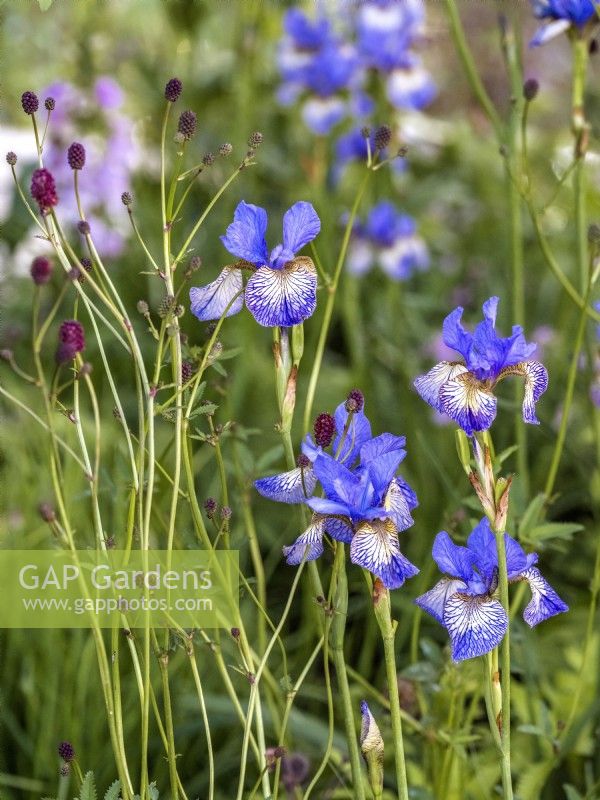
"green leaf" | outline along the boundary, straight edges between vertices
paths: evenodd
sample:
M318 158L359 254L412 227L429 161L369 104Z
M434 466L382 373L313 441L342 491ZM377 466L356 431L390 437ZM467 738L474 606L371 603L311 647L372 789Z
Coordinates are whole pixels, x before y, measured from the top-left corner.
M545 502L545 494L540 493L532 500L522 516L519 526L519 538L528 538L529 532L537 522L539 515Z
M97 800L97 796L94 775L92 771L86 773L82 784L80 792L79 800Z
M526 538L533 543L555 539L570 540L573 534L583 530L582 524L562 522L550 522L534 527Z
M496 466L502 465L506 459L508 459L512 454L518 450L518 445L512 445L504 450L498 455L496 455L495 462Z
M119 780L115 780L110 786L105 793L104 800L119 800L119 797L121 785Z
M548 778L552 771L552 761L535 764L526 769L522 774L519 782L516 794L523 800L539 800L540 793Z
M562 785L565 792L566 800L584 800L583 796L571 785Z
M38 0L39 5L41 10L44 12L48 10L51 7L53 0Z

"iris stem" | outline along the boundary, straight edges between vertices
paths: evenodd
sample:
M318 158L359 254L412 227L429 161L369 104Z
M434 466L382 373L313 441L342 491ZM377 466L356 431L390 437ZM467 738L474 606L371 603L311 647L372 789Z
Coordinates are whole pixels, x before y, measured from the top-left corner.
M398 795L401 800L409 800L402 726L402 720L398 684L394 642L397 624L391 617L391 600L389 590L381 586L379 598L373 598L377 606L376 616L381 632L384 648L384 654L390 706L394 746L394 754Z

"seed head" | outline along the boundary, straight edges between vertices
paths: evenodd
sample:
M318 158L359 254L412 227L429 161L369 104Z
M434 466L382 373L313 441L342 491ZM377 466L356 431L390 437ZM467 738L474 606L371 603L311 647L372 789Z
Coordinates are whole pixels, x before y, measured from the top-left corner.
M31 115L35 113L38 109L39 105L39 101L37 96L34 92L30 91L25 91L22 95L21 102L23 110L26 114Z
M345 404L345 408L348 413L354 412L358 412L362 410L364 406L364 396L360 390L355 389L350 392L348 396Z
M174 316L178 317L178 318L182 317L185 313L185 307L181 304L179 304L174 307L173 312Z
M238 640L240 636L241 632L239 628L235 627L233 627L230 632L232 637L236 640Z
M85 272L91 272L92 268L92 261L86 257L81 257L80 262L81 266ZM79 269L78 281L82 283L85 279L84 273Z
M60 775L64 777L69 776L71 771L71 769L70 764L66 763L63 763L60 767Z
M361 128L361 134L365 139L369 139L369 138L371 134L371 130L369 126L365 126Z
M127 207L131 206L133 202L133 200L132 195L128 192L126 191L122 193L121 198L122 203Z
M157 311L160 318L166 318L170 313L174 307L175 301L174 296L170 295L165 295L161 301L158 307Z
M3 348L5 349L0 350L0 359L9 363L13 361L14 357L14 354L12 350L8 348Z
M304 469L308 467L311 463L309 458L303 453L301 453L297 458L296 462L297 466Z
M86 155L84 146L78 142L73 142L69 147L67 153L67 158L69 166L74 170L82 170L85 164Z
M67 320L62 323L59 329L58 336L59 343L56 353L56 360L58 364L63 364L74 359L76 354L83 351L85 347L85 336L83 327L79 321L75 320Z
M295 788L300 786L305 781L309 774L310 764L306 756L298 752L287 754L282 760L282 765L281 776L284 786L291 795Z
M525 81L523 87L523 94L524 98L527 102L531 102L537 95L539 91L539 82L535 79L532 78Z
M32 262L30 269L30 273L33 280L36 285L42 285L48 283L51 277L53 265L51 261L47 258L43 256L37 256Z
M54 110L55 108L55 99L52 97L47 97L44 103L46 110L50 112Z
M180 95L182 90L182 82L177 78L172 78L166 83L164 95L167 100L172 103L176 102Z
M6 155L6 161L9 165L14 166L17 162L17 156L13 151L9 151Z
M223 506L220 512L222 520L226 521L230 519L232 514L232 509L228 506Z
M233 150L233 146L229 143L224 143L220 145L219 150L219 155L223 157L227 157L231 154Z
M256 148L260 146L264 139L262 132L256 131L249 136L248 142L248 146L252 148Z
M216 512L217 506L216 500L212 497L208 497L204 503L204 507L206 514L209 519L213 519Z
M148 303L144 300L139 300L136 305L137 311L141 314L145 316L149 313L149 307Z
M316 418L314 424L314 431L315 441L317 445L323 448L328 448L333 439L335 431L335 421L332 415L328 413L321 413Z
M50 504L46 502L39 503L38 510L41 518L44 522L51 523L55 521L56 515L54 509Z
M58 753L61 758L66 762L70 762L74 759L75 755L75 751L73 746L69 741L64 741L59 744L58 749Z
M77 224L77 229L81 235L85 236L90 234L91 229L88 220L80 220Z
M186 384L192 377L196 371L194 362L187 360L183 360L181 367L181 378L182 384Z
M196 132L197 120L196 114L190 110L186 110L180 115L178 123L178 132L183 136L185 140L190 140Z
M198 256L193 256L190 261L185 271L185 277L190 278L194 272L198 270L202 265L202 259Z
M211 152L207 152L203 157L202 162L205 166L210 166L214 163L215 159L215 155Z
M383 150L390 144L392 136L392 132L390 127L385 124L380 126L375 130L374 137L374 145L377 150Z
M44 168L39 168L34 171L32 177L30 190L32 198L37 202L41 212L46 212L58 203L58 197L54 178L50 171Z
M587 237L589 243L597 246L600 245L600 224L596 223L589 224Z

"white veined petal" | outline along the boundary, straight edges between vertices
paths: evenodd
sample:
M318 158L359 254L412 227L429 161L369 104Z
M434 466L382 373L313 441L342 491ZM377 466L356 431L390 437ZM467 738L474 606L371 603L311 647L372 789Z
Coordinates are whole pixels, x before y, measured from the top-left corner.
M451 578L442 578L432 589L415 599L415 603L421 608L433 616L439 623L444 624L444 610L447 600L456 593L466 588L466 584L462 580Z
M310 561L319 557L323 552L323 538L325 517L314 514L310 526L301 534L291 546L283 547L283 553L289 565L297 565L304 561Z
M546 390L548 385L548 374L544 365L537 361L529 361L510 366L503 369L498 378L500 380L511 375L516 375L524 378L525 386L524 397L522 407L522 412L524 421L531 424L539 424L535 411L535 406L538 400Z
M397 531L400 532L410 528L414 523L406 497L403 489L396 479L393 479L390 484L386 492L384 499L384 507L389 513Z
M386 588L391 589L399 588L407 578L416 575L420 570L401 554L396 530L391 520L373 520L361 523L350 544L350 557L352 562L367 569L382 581Z
M242 273L238 268L225 267L213 282L203 287L192 287L190 291L191 311L199 320L204 321L219 319L235 296L242 291L243 286ZM242 293L233 303L226 314L227 318L237 313L242 309L244 300Z
M289 327L298 324L312 315L316 307L316 294L317 278L315 268L310 258L298 257L280 269L273 269L269 267L262 267L252 274L246 285L246 305L259 324L268 327L282 326Z
M501 642L506 632L508 625L508 619L505 611L498 599L491 599L486 596L473 596L457 593L446 601L444 608L443 622L449 633L452 645L452 657L454 661L460 661L482 655L489 652Z
M424 375L420 376L414 381L414 385L421 397L431 406L440 412L439 395L442 385L468 371L464 363L456 362L441 361L428 372Z
M568 611L568 607L543 577L537 568L532 567L522 572L521 577L528 581L532 594L532 598L524 610L523 617L527 624L532 627L543 621L557 614Z
M257 480L254 485L257 490L262 496L275 501L287 503L303 503L314 491L317 480L311 465L303 468L297 467L292 470Z
M439 410L447 414L469 435L476 431L488 430L495 418L497 402L493 394L486 388L470 372L465 372L456 378L448 381L441 386L439 394Z

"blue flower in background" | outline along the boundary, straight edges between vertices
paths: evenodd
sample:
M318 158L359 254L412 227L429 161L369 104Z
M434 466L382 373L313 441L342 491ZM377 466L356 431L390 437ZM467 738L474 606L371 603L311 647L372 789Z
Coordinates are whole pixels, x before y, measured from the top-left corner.
M566 31L573 26L580 28L597 16L597 5L591 0L532 0L533 14L540 19L551 20L539 28L531 41L531 46L539 46Z
M347 102L340 94L352 85L358 61L353 47L334 35L329 20L323 17L311 20L299 9L290 9L284 17L285 34L278 51L278 64L284 82L277 93L280 103L290 105L301 96L306 97L302 109L302 116L306 125L317 134L326 135L348 112Z
M354 227L352 242L348 258L348 268L354 274L363 275L377 263L392 279L403 280L411 276L415 271L422 271L429 266L429 257L426 245L416 232L416 225L412 217L398 211L394 205L387 201L382 201L373 207L364 224L358 224Z
M453 660L458 661L482 655L490 651L502 641L508 626L508 617L501 603L495 596L498 580L497 544L486 517L477 526L469 536L466 547L455 545L446 531L439 532L434 542L432 554L439 568L446 576L429 591L416 599L416 604L429 613L447 629L451 640ZM554 615L567 611L568 607L546 581L535 566L539 557L534 553L527 555L516 540L504 533L508 578L510 582L527 581L533 596L523 612L524 619L531 628Z
M546 369L540 362L529 360L537 346L526 342L521 326L514 326L510 337L499 337L495 329L496 316L499 297L491 297L483 306L484 319L472 333L465 330L461 323L463 308L459 307L446 317L443 324L443 340L446 345L462 355L465 362L442 361L426 374L416 379L414 384L421 397L436 410L449 416L469 435L489 428L496 417L497 403L493 390L499 381L510 375L524 377L525 389L522 411L524 421L533 424L539 424L535 411L536 402L547 389L548 377Z
M235 210L234 219L221 240L230 253L242 260L243 264L225 267L213 283L202 287L194 287L190 290L191 312L202 321L219 319L231 302L227 317L237 313L242 309L244 302L256 320L263 326L294 326L312 315L316 307L317 275L311 259L304 257L296 257L296 253L317 236L320 230L320 220L311 204L303 201L295 203L285 214L283 220L283 243L278 245L269 253L266 244L267 213L263 208L241 201ZM242 268L251 269L252 273L243 289Z

